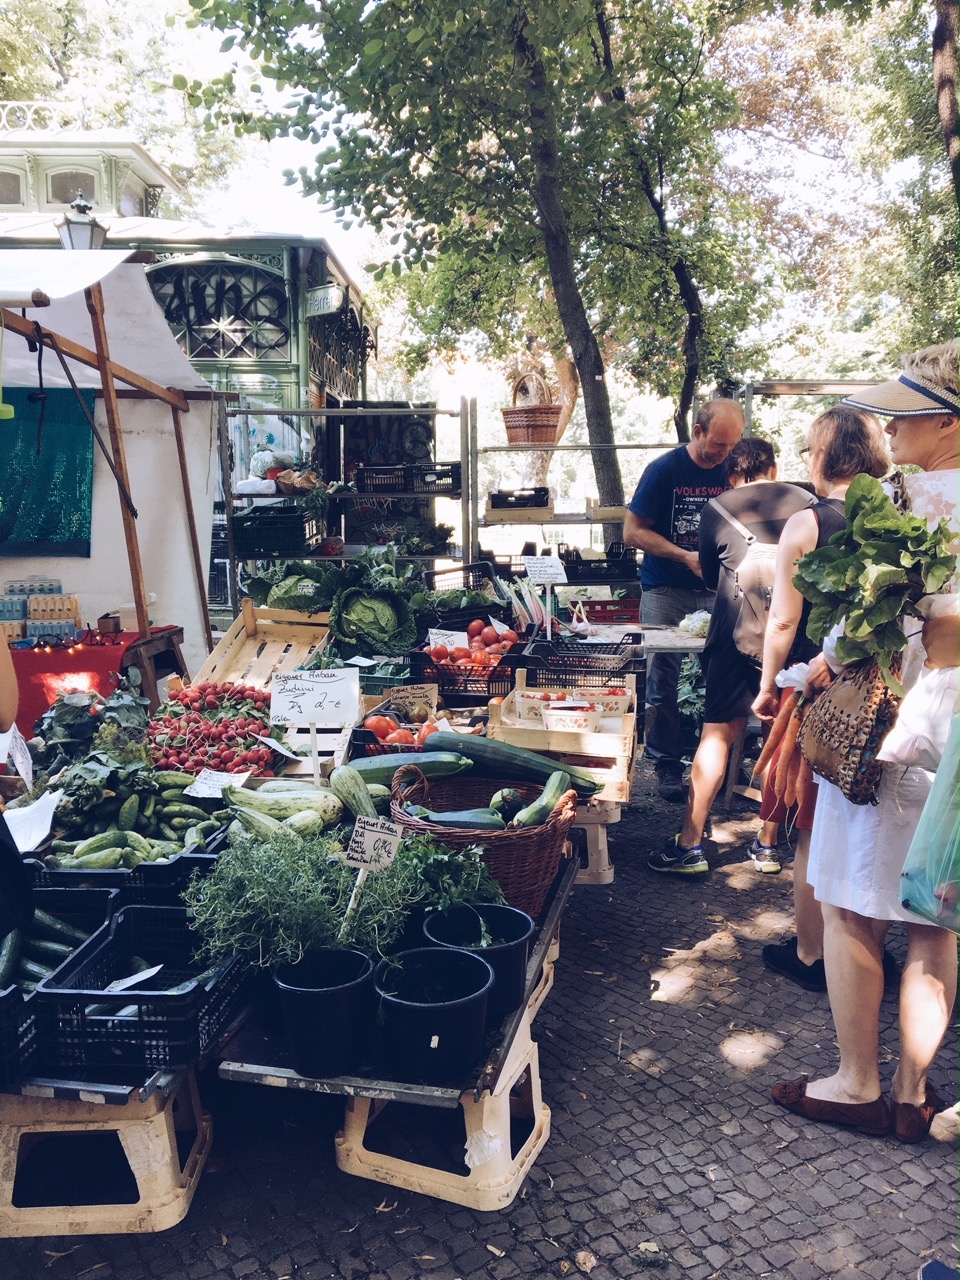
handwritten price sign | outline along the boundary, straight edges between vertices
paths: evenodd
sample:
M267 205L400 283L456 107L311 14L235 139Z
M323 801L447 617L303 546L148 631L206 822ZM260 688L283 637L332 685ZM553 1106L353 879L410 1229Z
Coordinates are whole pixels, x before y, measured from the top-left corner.
M381 870L389 866L395 858L402 835L401 829L388 821L360 816L356 820L354 830L345 857L347 864L362 870Z
M359 712L359 672L356 667L335 669L282 673L274 673L271 683L271 724L284 726L313 724L325 727L337 727L356 722Z

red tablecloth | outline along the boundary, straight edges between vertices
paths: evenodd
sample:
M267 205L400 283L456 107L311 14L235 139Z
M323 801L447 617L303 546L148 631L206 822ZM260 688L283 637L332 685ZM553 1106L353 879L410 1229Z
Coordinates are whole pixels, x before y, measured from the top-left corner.
M19 688L19 707L16 724L25 738L33 737L35 723L47 708L63 693L97 691L107 696L115 687L115 675L125 668L128 649L142 639L138 632L120 632L108 637L118 643L78 645L70 653L67 648L55 647L49 653L36 649L11 649ZM171 628L155 627L151 633L155 635Z

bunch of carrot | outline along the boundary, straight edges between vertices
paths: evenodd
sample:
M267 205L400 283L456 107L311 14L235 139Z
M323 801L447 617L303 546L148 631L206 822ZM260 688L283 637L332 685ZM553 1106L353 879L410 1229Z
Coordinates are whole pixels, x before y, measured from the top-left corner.
M784 700L754 768L754 777L761 775L776 755L776 762L772 782L774 794L788 809L797 803L811 777L810 767L799 749L798 736L803 717L805 704L797 690L792 690L788 698Z

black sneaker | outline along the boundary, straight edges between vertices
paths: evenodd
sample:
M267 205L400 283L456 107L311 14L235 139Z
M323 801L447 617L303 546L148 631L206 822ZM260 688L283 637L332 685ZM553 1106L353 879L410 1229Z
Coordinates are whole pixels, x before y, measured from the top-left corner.
M673 802L684 802L687 797L687 788L684 782L683 765L671 762L656 765L656 771L658 783L658 791L661 798Z
M798 946L796 936L781 944L770 944L762 948L762 958L766 967L809 991L823 992L827 990L824 962L822 958L809 965L799 960L797 952Z
M709 866L703 855L701 845L686 849L679 845L678 837L674 837L667 844L663 850L650 855L646 864L651 870L682 875L700 874L709 871Z

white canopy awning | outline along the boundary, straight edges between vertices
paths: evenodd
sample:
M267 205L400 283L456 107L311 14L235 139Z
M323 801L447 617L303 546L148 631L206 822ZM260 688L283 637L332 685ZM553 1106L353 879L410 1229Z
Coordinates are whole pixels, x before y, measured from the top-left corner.
M99 281L103 292L105 321L111 361L162 387L186 391L210 391L210 386L194 369L177 344L149 287L142 263L128 262L129 251L0 250L0 306L25 311L27 320L38 322L42 328L91 350L94 346L93 330L83 291ZM26 339L10 331L5 333L0 383L10 387L37 386L37 354L29 351ZM44 384L53 387L69 387L69 381L54 354L48 351L44 358ZM100 387L99 371L70 360L71 373L80 387ZM50 305L34 305L44 296Z

